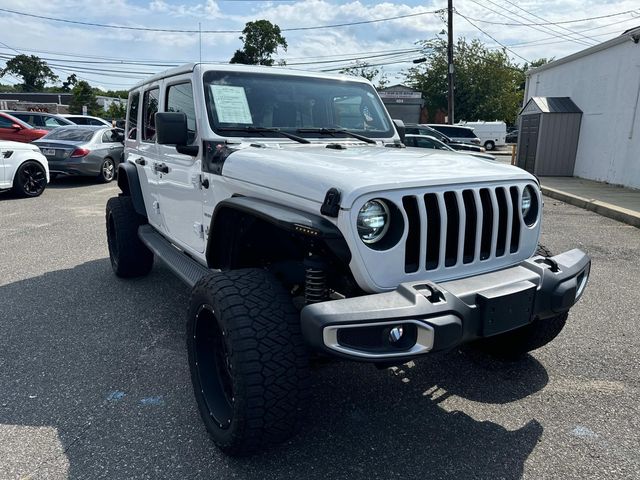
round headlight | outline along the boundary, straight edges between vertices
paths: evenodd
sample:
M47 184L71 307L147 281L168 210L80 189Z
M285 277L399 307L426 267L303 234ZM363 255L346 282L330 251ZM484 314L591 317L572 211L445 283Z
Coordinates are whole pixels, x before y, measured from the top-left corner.
M527 185L524 189L522 193L521 212L526 225L530 227L534 225L537 219L538 215L538 198L534 189L532 185Z
M531 188L532 187L528 186L523 190L521 208L523 218L524 217L526 217L530 210L532 202L532 197Z
M372 244L383 238L389 228L390 218L390 213L389 208L384 201L376 199L366 202L360 210L357 219L357 227L358 233L363 242L368 244Z

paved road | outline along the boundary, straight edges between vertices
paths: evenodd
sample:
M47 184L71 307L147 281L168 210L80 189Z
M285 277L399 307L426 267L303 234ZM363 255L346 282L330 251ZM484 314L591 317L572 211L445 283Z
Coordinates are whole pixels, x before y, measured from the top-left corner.
M107 198L117 193L115 186L96 185L87 180L65 180L51 186L40 199L16 199L0 194L0 478L19 478L290 479L561 478L565 479L640 478L640 325L640 230L547 198L542 240L555 251L580 246L592 255L594 263L590 286L563 333L554 342L518 363L501 363L467 351L436 355L394 373L366 365L338 364L315 372L315 392L304 431L289 443L250 459L226 459L212 446L199 419L189 383L184 337L184 319L188 290L159 265L147 278L131 281L118 280L111 272L105 244L103 210Z

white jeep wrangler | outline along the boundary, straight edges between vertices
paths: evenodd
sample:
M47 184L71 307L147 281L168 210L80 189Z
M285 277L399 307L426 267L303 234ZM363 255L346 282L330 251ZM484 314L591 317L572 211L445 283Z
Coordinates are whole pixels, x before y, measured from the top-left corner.
M264 67L194 64L161 73L133 88L129 94L124 161L120 166L118 184L123 193L109 200L106 209L107 238L113 270L122 278L149 274L155 256L192 288L187 321L188 354L196 400L209 434L221 449L231 455L247 454L292 435L310 390L309 360L334 357L389 366L470 342L496 354L521 354L550 342L564 326L568 311L585 290L591 261L580 249L553 256L538 247L543 202L536 178L521 169L457 153L404 148L402 123L394 125L372 85L363 79Z

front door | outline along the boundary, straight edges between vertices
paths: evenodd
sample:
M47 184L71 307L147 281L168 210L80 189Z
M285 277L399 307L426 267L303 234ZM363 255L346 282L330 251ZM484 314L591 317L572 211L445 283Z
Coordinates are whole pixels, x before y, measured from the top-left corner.
M177 152L175 146L169 145L157 145L158 151L158 194L160 205L166 228L172 239L177 240L181 247L186 248L198 253L204 252L205 246L205 227L203 223L203 205L204 197L201 172L201 162L199 158ZM198 132L193 95L192 83L186 77L173 79L165 88L164 100L164 112L182 112L186 113L189 138L189 144L198 144Z

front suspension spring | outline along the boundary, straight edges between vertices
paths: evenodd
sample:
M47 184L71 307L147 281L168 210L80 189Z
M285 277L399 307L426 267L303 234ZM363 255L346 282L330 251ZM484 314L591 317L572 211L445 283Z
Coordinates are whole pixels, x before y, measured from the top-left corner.
M327 277L324 269L313 267L306 268L305 283L305 300L306 304L316 303L326 301L328 298Z

